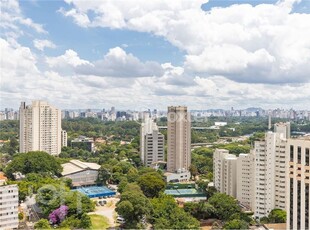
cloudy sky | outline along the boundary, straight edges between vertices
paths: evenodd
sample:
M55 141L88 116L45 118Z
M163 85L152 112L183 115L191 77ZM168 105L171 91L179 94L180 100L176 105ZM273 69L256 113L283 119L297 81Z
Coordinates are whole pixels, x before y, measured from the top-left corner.
M108 108L112 106L121 109L165 108L169 105L187 105L191 109L228 108L232 107L239 108L258 106L265 108L283 108L310 109L310 0L304 0L247 0L173 0L104 0L100 1L78 0L51 1L35 0L1 0L0 40L1 54L1 100L0 109L7 107L18 108L20 101L45 100L61 108Z

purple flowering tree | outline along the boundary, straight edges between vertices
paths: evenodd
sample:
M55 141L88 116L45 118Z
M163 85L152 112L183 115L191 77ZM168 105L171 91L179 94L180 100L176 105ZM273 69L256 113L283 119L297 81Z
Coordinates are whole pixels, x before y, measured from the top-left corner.
M61 205L58 209L56 209L52 212L50 213L49 217L49 221L53 224L61 223L64 220L68 213L68 206L65 205Z

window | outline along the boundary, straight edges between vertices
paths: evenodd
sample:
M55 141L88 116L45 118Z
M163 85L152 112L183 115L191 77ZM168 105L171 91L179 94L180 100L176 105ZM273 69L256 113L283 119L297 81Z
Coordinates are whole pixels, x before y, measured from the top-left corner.
M294 146L292 145L290 145L290 161L293 162L294 160Z
M309 166L309 148L306 148L305 151L305 165Z
M297 160L299 165L301 162L301 147L299 146L298 145L297 156L298 159Z

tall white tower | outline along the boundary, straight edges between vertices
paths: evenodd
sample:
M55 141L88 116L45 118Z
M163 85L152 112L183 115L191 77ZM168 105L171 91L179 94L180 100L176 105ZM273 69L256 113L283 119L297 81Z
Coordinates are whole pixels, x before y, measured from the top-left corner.
M55 155L59 154L61 151L62 142L61 144L61 111L54 107L43 101L33 101L31 105L26 105L26 103L22 102L19 110L20 116L20 152L25 153L31 151L44 151L50 154Z

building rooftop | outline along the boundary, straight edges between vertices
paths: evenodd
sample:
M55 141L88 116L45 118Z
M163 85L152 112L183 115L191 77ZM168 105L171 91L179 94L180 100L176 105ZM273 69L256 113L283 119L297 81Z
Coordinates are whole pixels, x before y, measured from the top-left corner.
M71 141L72 142L93 142L93 138L91 138L84 136L80 136L76 138Z
M2 171L1 173L0 171L0 180L7 180L7 178Z
M75 173L87 170L87 169L92 170L98 170L100 167L101 166L95 163L92 163L84 162L77 160L72 160L68 163L62 164L63 169L62 174L64 176Z
M278 223L276 224L264 224L265 229L274 230L285 230L286 228L286 223Z

